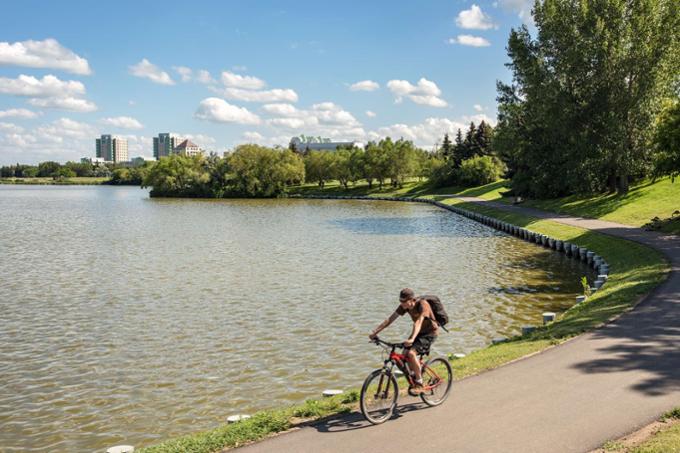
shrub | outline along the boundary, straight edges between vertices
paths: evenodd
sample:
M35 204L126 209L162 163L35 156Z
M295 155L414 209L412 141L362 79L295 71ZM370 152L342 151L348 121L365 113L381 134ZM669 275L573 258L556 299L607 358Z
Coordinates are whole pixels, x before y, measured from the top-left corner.
M456 172L456 179L459 184L466 186L478 186L488 184L496 181L502 177L506 170L505 166L498 158L491 156L478 156L463 161L460 167Z

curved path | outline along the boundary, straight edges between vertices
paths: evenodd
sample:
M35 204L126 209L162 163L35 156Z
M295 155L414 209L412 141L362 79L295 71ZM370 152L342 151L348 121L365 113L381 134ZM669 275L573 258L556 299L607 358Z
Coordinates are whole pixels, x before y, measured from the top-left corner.
M630 313L623 315L617 321L536 355L455 383L449 400L441 407L426 408L415 399L401 400L397 417L380 426L370 426L356 413L337 417L242 448L243 452L363 452L392 450L401 451L460 452L585 452L648 424L665 411L680 405L680 238L609 222L560 215L473 198L462 198L466 201L519 212L639 242L662 251L671 262L672 270L669 278Z

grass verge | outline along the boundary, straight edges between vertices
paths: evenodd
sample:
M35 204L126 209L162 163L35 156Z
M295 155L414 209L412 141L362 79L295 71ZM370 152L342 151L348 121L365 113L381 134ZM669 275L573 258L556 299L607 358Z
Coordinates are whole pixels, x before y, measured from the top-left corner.
M50 177L36 177L32 178L0 178L0 184L27 185L98 185L103 184L109 181L110 177L78 177L58 179L56 180Z
M446 203L455 204L467 210L481 212L553 237L583 246L606 258L611 267L610 277L606 285L585 302L573 307L560 315L557 321L547 326L542 326L528 336L512 338L509 342L484 348L452 362L455 378L459 379L486 371L560 343L587 330L592 329L633 307L641 297L665 279L670 267L660 253L643 245L570 226L473 204L463 203L456 199L447 199ZM248 420L199 433L188 435L153 446L139 449L143 453L175 452L196 453L211 453L245 444L291 428L302 419L314 420L327 416L355 410L358 392L354 390L345 395L321 400L310 400L299 406L259 412ZM407 191L420 190L418 182L414 182L411 187L404 187ZM490 190L500 190L501 185Z
M680 453L680 407L663 415L660 420L630 435L617 440L605 442L601 449L596 450L597 453L601 452L614 453Z

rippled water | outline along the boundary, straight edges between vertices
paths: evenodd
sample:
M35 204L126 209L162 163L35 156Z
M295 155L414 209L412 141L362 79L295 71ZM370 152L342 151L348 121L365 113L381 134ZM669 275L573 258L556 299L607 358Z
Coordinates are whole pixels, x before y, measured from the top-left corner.
M366 334L395 309L398 290L405 286L440 295L450 313L452 333L441 335L434 347L435 353L466 352L487 344L492 337L516 333L522 325L540 323L542 311L567 309L580 289L579 277L589 272L583 265L433 206L409 203L311 200L153 200L139 188L0 186L0 441L0 451L94 451L123 442L140 446L225 423L226 416L294 403L319 395L321 389L358 387L369 370L380 364L379 350L367 343ZM383 337L396 340L409 335L411 323L401 318Z

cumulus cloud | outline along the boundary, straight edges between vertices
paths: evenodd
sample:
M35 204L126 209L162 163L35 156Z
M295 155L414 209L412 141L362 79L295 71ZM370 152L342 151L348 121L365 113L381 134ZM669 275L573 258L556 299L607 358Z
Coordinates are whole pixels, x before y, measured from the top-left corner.
M0 123L0 131L3 131L7 133L22 133L24 130L24 128L13 123L1 122Z
M352 91L374 91L379 89L379 84L371 80L365 80L354 83L348 88Z
M174 85L175 83L167 72L164 71L144 58L138 63L129 67L129 73L134 76L148 79L155 83L165 85Z
M400 123L380 128L369 133L369 138L376 140L388 136L395 138L402 138L413 141L418 146L428 147L438 142L444 134L454 135L458 129L465 130L466 126L465 122L456 121L446 118L439 118L431 117L420 123L413 125L409 125Z
M265 139L265 137L261 134L255 131L247 131L242 135L243 139L253 143L262 143Z
M92 140L97 134L97 130L92 126L86 123L73 120L66 118L60 118L47 125L42 126L37 129L37 134L38 136L56 143L62 143L65 138L75 139Z
M191 68L183 66L173 66L173 68L180 76L182 82L188 82L192 80L192 78L193 72Z
M209 71L205 70L199 70L197 73L196 80L201 83L204 84L208 85L216 83L215 79L213 79Z
M16 118L31 119L36 118L42 114L42 112L37 112L22 108L17 109L11 109L0 111L0 118L8 118L12 117Z
M370 110L367 110L365 113L367 117L372 118L373 118L377 116L376 113Z
M503 8L510 11L517 13L519 18L523 20L524 23L529 24L533 24L533 18L531 12L533 5L533 0L498 0L498 4Z
M22 75L15 79L0 77L0 93L20 96L43 97L66 96L75 96L85 94L85 87L80 81L63 81L53 75L47 75L39 79L29 75Z
M114 117L103 118L100 120L102 124L115 127L129 129L142 129L145 127L136 119L131 117L125 116L120 116Z
M459 35L455 38L450 38L448 41L449 44L457 44L466 46L477 47L485 47L490 46L490 42L486 38L470 35L463 34L465 35Z
M293 117L301 115L303 112L299 110L291 104L285 103L275 103L271 104L267 104L263 105L262 109L271 114L283 117Z
M46 39L42 41L30 40L12 43L6 42L0 42L0 65L11 65L36 68L47 68L64 70L64 71L82 75L88 75L92 72L86 59L79 56L69 49L62 46L59 42L54 39Z
M294 90L290 89L279 89L263 90L257 91L230 87L219 91L226 99L250 102L261 102L265 103L282 102L297 102L298 96Z
M481 112L485 109L479 104L474 104L473 108L478 112Z
M480 7L474 4L467 10L460 11L456 19L456 23L459 27L464 29L487 30L495 27L490 17L482 11Z
M231 87L235 88L253 90L259 90L265 87L266 83L262 80L256 77L250 76L244 76L228 71L223 71L221 75L221 80L223 84L227 87Z
M254 124L259 124L261 121L259 117L245 108L232 105L221 99L213 97L209 97L201 101L194 115L198 119L221 123Z
M85 99L70 97L52 97L50 98L37 98L29 99L28 103L36 107L55 109L59 109L80 112L92 112L98 109L94 103Z
M422 77L415 86L406 80L390 80L387 84L388 89L394 94L396 103L401 103L405 97L418 104L436 107L447 107L447 102L440 98L441 91L435 83Z

